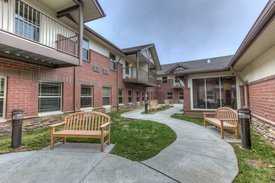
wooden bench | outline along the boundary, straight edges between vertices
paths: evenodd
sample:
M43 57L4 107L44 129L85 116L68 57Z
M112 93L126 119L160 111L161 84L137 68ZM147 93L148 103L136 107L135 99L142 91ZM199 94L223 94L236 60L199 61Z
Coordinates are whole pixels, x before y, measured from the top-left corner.
M111 124L109 116L103 113L97 112L80 112L78 113L71 114L67 116L66 115L64 122L56 124L50 126L51 130L51 149L55 148L54 147L54 142L55 138L59 137L63 138L63 143L65 143L67 137L80 138L92 138L101 139L101 141L100 148L102 153L104 149L104 144L110 144L110 124ZM63 130L57 131L55 131L55 127L60 126L62 125L64 126ZM108 136L108 138L105 142L105 136Z
M206 127L206 123L210 123L217 127L219 127L221 130L221 138L224 139L224 129L232 129L236 132L235 133L236 138L239 138L239 124L238 115L236 111L230 108L226 107L221 107L216 110L216 112L204 112L204 127Z
M153 111L157 111L160 107L159 105L158 107L158 101L156 100L151 100L149 103L149 109Z
M171 99L165 99L164 102L165 106L169 106L167 107L173 106L173 100Z

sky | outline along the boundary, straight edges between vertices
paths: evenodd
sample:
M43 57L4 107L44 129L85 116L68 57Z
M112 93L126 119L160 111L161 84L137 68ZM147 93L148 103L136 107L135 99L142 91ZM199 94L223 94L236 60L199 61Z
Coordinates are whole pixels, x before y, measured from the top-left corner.
M98 0L107 16L103 18L87 23L90 27L116 45L120 48L124 48L153 43L155 44L161 64L208 58L234 54L257 18L260 14L268 0Z

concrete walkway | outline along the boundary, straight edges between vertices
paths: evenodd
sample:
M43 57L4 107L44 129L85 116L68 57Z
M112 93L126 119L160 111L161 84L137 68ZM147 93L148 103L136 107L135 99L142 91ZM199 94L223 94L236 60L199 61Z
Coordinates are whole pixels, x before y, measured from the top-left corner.
M122 183L143 183L196 182L206 182L228 183L232 181L238 172L237 160L231 146L217 136L212 131L190 123L170 118L171 114L179 112L179 108L175 107L165 111L150 115L141 115L142 110L136 110L123 114L123 116L131 118L152 120L167 124L177 133L177 140L154 157L143 162L135 162L109 153L114 145L107 146L104 153L100 153L98 144L73 144L69 143L65 144L58 144L54 150L50 150L46 148L40 151L36 151L20 153L13 153L4 155L0 155L0 182L9 182L13 183L22 182L45 182L49 183L54 182L69 182Z

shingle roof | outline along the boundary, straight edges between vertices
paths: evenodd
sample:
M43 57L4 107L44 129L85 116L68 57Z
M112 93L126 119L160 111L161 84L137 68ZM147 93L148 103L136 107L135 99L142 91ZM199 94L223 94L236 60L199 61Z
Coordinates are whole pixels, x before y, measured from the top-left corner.
M218 71L227 70L231 59L232 57L232 55L228 56L217 57L190 61L180 62L169 64L167 64L161 65L162 70L158 71L157 74L158 75L164 75L168 74L166 72L170 70L172 68L179 65L186 69L181 70L179 71L175 71L175 74L187 74L196 73L207 72ZM210 63L208 63L208 60L210 59Z
M154 45L152 44L146 44L148 45L144 45L133 47L122 49L122 51L126 54L132 54L140 51L145 48L152 46Z

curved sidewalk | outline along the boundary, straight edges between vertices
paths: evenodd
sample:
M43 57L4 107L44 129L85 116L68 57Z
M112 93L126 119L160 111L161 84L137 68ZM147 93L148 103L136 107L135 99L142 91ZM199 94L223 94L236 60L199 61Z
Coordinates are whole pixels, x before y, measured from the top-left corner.
M37 151L0 155L0 182L6 183L25 182L37 182L41 183L45 182L49 183L54 182L80 182L111 183L126 183L130 182L143 183L174 183L178 182L211 183L231 183L238 172L238 167L236 158L232 147L209 130L197 125L177 119L170 118L170 115L179 112L179 108L174 107L164 111L149 115L141 115L142 109L134 110L123 114L124 117L139 119L145 119L167 124L176 132L177 138L174 143L167 147L154 157L142 162L133 161L109 153L114 145L106 146L104 153L100 153L98 144L87 144L75 143L58 144L54 150L45 149Z
M171 115L180 111L180 108L175 107L150 115L140 113L145 109L136 110L125 113L121 116L137 119L143 119L155 121L168 125L177 133L177 140L154 157L143 162L147 166L175 179L180 182L220 182L218 183L227 182L232 182L238 173L238 163L232 146L214 134L209 130L195 124L181 120L175 119L170 117Z

